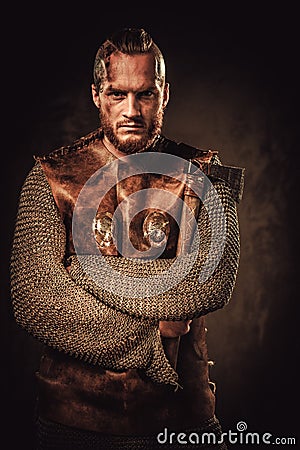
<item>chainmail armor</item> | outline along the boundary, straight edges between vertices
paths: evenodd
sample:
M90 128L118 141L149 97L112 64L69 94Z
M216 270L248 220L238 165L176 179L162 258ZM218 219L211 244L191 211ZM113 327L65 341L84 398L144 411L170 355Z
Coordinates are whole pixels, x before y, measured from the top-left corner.
M25 181L21 194L14 239L11 262L11 288L14 311L17 323L41 341L53 347L83 360L110 370L125 370L131 368L144 369L146 374L154 381L178 386L178 375L171 366L164 353L158 329L158 320L180 320L201 316L224 306L230 299L235 282L239 256L239 236L235 202L231 197L229 188L224 182L218 181L214 184L223 205L227 222L227 232L225 248L221 259L213 275L205 282L197 287L198 273L210 247L210 230L205 209L202 208L198 222L199 233L201 237L199 255L193 268L183 281L175 287L151 300L121 298L102 289L84 272L75 255L72 259L71 272L67 273L64 264L66 237L65 230L47 180L39 162L37 162ZM117 270L130 275L148 276L168 269L173 259L159 259L142 264L129 261L122 257L106 257L108 262ZM212 220L218 221L218 217L214 216Z

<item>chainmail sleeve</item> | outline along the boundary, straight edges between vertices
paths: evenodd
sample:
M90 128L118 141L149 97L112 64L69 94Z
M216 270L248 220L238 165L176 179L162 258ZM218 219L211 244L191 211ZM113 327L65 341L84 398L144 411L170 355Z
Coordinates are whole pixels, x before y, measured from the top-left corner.
M195 260L191 265L190 254L177 258L179 271L187 273L175 286L164 289L164 285L169 286L174 274L170 270L175 261L175 258L165 259L158 259L141 263L137 260L120 257L105 256L106 264L99 263L99 257L94 255L87 255L73 256L70 273L77 283L110 306L132 315L154 320L179 320L192 319L224 307L230 299L235 284L238 267L240 250L239 230L236 205L229 188L224 181L216 181L212 190L208 192L204 204L210 205L211 213L209 217L205 207L201 208L198 220L198 232L201 239ZM218 240L212 243L212 229L222 228L222 217L224 221L223 238L223 247ZM157 283L149 293L149 281L151 277L156 277ZM130 292L129 296L120 295L124 289L124 280L122 275L126 275L126 290ZM103 289L104 284L113 286L112 290ZM144 296L137 295L136 290L142 292ZM205 266L208 258L211 264ZM205 278L205 272L211 272ZM135 282L140 279L140 286Z
M214 181L214 191L208 190L204 205L209 204L212 214L208 217L207 208L201 207L198 223L200 242L193 265L188 255L172 259L158 259L144 263L123 257L105 256L106 263L99 271L98 255L75 255L69 259L70 269L69 274L65 267L66 232L48 182L41 166L38 161L24 183L20 198L11 259L11 293L16 321L31 334L48 345L88 362L112 370L125 370L131 368L144 369L146 374L156 382L177 385L178 377L165 355L158 329L158 320L181 320L198 317L223 307L230 299L235 282L239 258L239 235L236 205L229 188L224 181ZM212 228L218 229L222 221L222 216L225 220L224 244L220 252L218 240L212 247ZM186 274L179 282L168 288L168 275L172 279L172 265L179 259L179 266ZM140 279L143 295L137 295L130 283L131 278ZM148 281L150 276L157 277L159 292L149 290ZM127 277L130 295L122 295L122 275ZM206 278L200 279L205 272L206 262L210 254L212 270ZM103 289L104 282L114 285L112 290ZM121 277L111 278L111 269Z
M34 336L46 344L90 363L112 370L123 370L131 368L141 368L156 382L176 385L178 377L165 356L158 331L158 321L142 320L109 307L94 295L86 290L73 280L64 267L65 246L66 242L65 229L53 198L51 190L40 164L36 163L26 179L21 192L13 244L11 262L11 294L16 322Z

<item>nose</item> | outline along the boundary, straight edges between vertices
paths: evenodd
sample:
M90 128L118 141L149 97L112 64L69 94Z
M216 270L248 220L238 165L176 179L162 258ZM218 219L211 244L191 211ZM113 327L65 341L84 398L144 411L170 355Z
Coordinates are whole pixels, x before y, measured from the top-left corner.
M129 93L127 96L126 103L126 107L123 114L126 118L130 119L131 118L137 117L141 115L140 105L138 100L134 94L133 93Z

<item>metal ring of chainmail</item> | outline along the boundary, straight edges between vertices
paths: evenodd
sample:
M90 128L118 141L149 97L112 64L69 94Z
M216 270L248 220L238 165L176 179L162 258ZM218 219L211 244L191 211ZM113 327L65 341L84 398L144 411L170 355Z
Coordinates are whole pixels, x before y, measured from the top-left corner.
M144 369L147 375L156 382L177 385L178 376L165 356L158 328L158 320L181 320L201 316L224 306L230 299L235 282L239 256L239 238L236 205L225 182L218 181L214 183L225 212L227 233L223 254L213 274L202 284L197 283L199 271L207 254L210 243L210 230L205 209L202 207L198 220L198 228L201 238L197 260L188 275L175 287L157 296L145 299L123 298L104 290L87 275L78 262L76 256L72 257L72 263L70 273L66 271L64 264L66 237L64 228L49 185L39 162L38 161L27 177L21 193L11 259L11 290L15 317L18 324L44 343L90 363L112 370L125 370L131 368ZM160 273L172 265L172 259L159 259L142 264L119 257L106 257L114 269L130 275L138 273L142 276ZM211 219L218 221L218 216Z

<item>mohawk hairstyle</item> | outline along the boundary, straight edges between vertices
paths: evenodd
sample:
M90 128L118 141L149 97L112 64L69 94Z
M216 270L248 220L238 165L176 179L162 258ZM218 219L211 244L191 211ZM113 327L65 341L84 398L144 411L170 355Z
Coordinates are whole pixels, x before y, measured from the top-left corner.
M156 77L159 83L163 85L165 78L165 67L163 55L158 47L154 42L149 34L144 29L132 28L126 28L116 32L110 37L105 40L98 50L95 59L93 73L94 81L97 91L101 91L101 84L104 79L110 63L110 56L115 53L121 52L121 53L129 55L144 54L149 53L154 55L156 66Z

